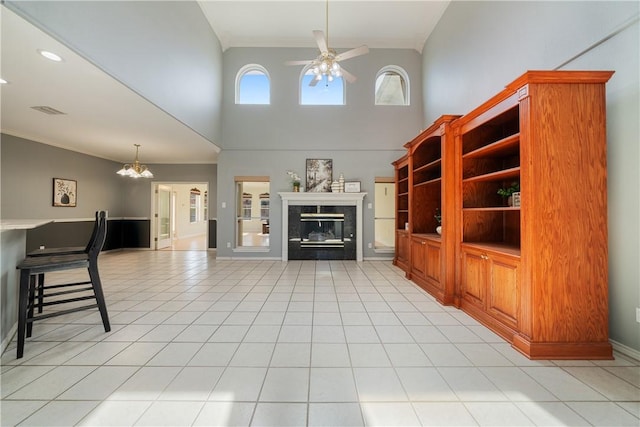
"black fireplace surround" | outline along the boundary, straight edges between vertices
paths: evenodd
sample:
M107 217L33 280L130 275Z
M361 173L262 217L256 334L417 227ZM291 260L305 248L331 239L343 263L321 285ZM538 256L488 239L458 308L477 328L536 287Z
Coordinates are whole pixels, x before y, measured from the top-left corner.
M307 205L305 206L289 206L288 215L288 260L356 260L356 206L339 206Z

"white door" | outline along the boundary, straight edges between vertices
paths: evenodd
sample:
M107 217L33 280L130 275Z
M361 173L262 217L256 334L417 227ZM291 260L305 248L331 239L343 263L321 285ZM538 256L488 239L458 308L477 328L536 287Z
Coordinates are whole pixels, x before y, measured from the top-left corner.
M158 185L156 192L156 238L156 250L165 248L171 246L172 242L171 230L173 221L172 218L172 190L170 186Z

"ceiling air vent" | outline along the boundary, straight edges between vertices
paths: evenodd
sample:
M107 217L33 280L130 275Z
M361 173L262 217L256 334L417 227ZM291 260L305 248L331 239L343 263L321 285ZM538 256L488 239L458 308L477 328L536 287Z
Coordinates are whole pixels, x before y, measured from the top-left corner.
M47 106L33 106L29 108L31 108L35 110L46 114L53 115L62 115L67 114L54 108Z

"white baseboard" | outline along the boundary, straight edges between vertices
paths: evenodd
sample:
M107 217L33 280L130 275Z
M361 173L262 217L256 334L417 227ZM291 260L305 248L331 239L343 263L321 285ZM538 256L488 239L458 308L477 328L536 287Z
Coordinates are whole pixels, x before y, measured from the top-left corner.
M613 340L610 340L611 345L612 343L613 350L624 355L634 359L640 361L640 351L636 350L632 348L617 342Z

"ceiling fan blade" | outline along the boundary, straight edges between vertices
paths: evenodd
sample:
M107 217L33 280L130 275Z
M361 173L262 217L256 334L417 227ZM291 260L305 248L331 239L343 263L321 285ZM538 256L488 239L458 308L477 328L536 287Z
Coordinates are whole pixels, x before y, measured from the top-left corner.
M365 54L366 54L370 51L366 45L362 45L362 46L349 50L343 53L337 55L335 58L338 61L340 61L348 59Z
M307 65L312 63L314 61L312 60L294 60L290 61L286 61L285 64L286 65Z
M343 77L346 81L350 83L354 83L357 79L354 75L349 72L342 67L341 68L341 72Z
M324 53L328 52L328 47L325 36L324 32L320 30L314 30L313 33L314 36L319 49L321 53Z
M320 80L316 79L317 78L312 78L310 82L309 81L309 86L312 87L316 86Z

